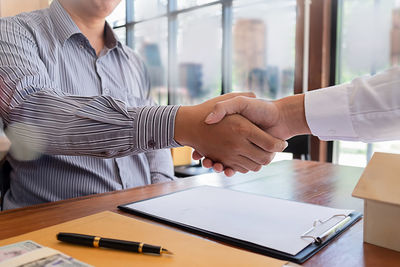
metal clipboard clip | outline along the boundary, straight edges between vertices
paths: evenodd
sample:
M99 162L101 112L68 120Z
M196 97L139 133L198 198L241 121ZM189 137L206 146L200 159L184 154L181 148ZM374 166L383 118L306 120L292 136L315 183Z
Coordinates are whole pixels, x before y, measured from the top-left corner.
M343 214L337 214L325 220L318 219L313 222L313 226L307 231L301 235L301 238L309 238L313 239L315 244L319 245L321 244L328 238L333 234L340 230L342 227L344 225L349 221L351 220L351 217L347 215ZM324 224L337 217L343 217L344 219L340 221L332 227L320 235L316 236L308 235L313 231L320 225Z

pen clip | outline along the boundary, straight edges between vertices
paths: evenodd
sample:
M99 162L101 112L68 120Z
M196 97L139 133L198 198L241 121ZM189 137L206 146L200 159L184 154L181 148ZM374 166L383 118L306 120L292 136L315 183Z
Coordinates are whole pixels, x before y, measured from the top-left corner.
M308 238L313 239L314 243L318 245L319 245L328 237L333 233L337 232L338 229L351 219L351 217L347 215L343 214L336 214L324 220L319 219L314 221L312 227L300 236L302 237L300 238ZM314 231L319 226L325 224L330 221L338 217L343 217L343 220L341 220L330 228L324 232L321 235L315 236L309 234Z

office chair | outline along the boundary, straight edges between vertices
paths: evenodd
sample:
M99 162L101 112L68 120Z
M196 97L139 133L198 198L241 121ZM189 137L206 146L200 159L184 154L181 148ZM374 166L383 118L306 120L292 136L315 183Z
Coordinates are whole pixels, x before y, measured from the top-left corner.
M287 140L288 144L288 147L282 152L288 152L293 154L293 158L296 159L302 159L303 155L305 160L309 160L310 158L310 135L300 135L291 138Z
M179 178L184 178L208 173L212 173L214 171L211 169L203 168L201 162L197 163L199 164L191 165L175 166L174 168L175 176Z
M10 187L10 177L11 167L8 161L4 160L1 165L0 168L0 211L3 211L4 198L5 194Z

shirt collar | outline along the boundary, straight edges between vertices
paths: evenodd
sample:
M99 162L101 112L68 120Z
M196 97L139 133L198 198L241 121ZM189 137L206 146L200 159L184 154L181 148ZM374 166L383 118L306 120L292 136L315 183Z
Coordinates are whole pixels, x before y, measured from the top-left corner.
M54 0L50 6L50 14L54 24L56 30L56 34L62 45L64 45L65 41L69 39L72 35L76 34L81 33L80 29L78 27L72 19L66 10L61 5L58 0ZM105 46L111 50L117 47L121 49L128 58L130 58L126 50L119 40L117 36L108 23L106 21L105 28Z
M105 27L105 47L110 50L112 50L116 48L123 50L122 51L129 60L129 55L126 50L126 49L119 40L118 36L116 34L106 20Z
M73 35L81 32L66 10L62 7L58 0L55 0L51 3L50 8L50 15L54 23L55 31L56 29L55 33L62 45L63 44L64 44L66 40L67 40Z

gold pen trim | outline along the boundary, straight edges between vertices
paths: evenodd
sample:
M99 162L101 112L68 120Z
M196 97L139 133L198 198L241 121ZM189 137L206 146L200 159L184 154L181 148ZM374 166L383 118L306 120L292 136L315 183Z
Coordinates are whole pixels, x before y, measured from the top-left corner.
M140 243L138 248L138 252L141 253L143 252L143 247L144 243Z
M165 254L172 255L174 254L170 251L164 248L161 248L161 253L159 254Z
M99 244L101 237L96 236L93 241L93 247L99 248Z

